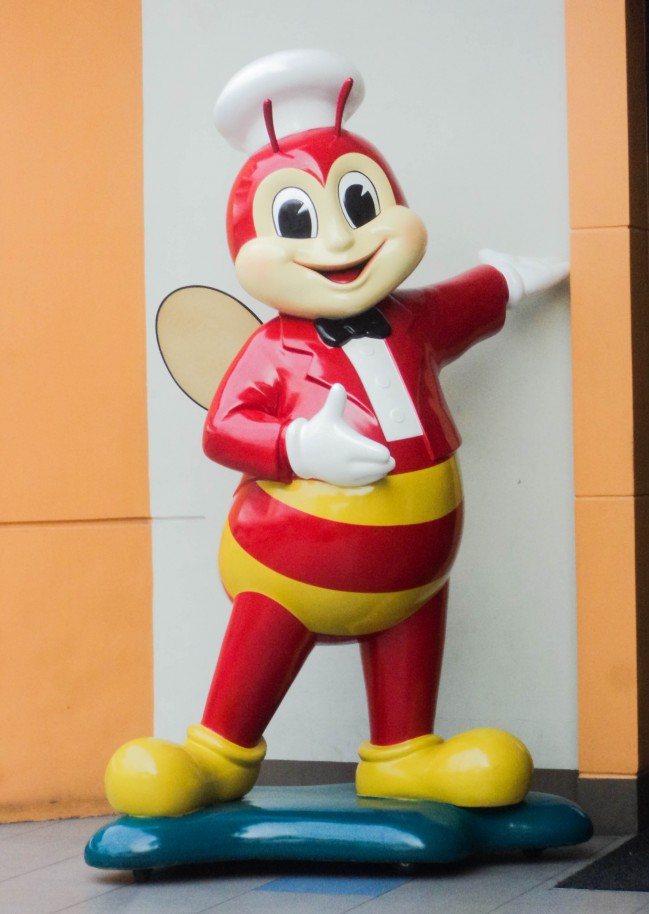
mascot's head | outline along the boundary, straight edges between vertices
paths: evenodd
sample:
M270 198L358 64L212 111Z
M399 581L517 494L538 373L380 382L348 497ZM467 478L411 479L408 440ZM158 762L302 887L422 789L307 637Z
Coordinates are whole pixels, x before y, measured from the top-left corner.
M288 51L263 58L238 73L225 87L214 110L217 127L231 144L251 155L234 182L228 205L228 239L238 278L246 291L283 313L310 318L341 318L364 312L393 291L414 269L424 254L427 234L421 221L406 205L402 191L386 161L370 143L342 129L344 120L359 106L364 94L361 75L339 56L316 50Z

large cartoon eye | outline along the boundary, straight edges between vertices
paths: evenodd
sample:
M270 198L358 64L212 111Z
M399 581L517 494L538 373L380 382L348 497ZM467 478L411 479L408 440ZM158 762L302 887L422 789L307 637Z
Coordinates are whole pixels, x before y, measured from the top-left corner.
M278 192L273 201L272 211L273 221L277 234L282 237L291 238L314 238L317 234L317 216L314 204L305 191L295 187L287 187Z
M357 228L373 220L380 212L380 208L378 196L375 186L369 178L360 172L353 171L344 175L339 183L339 196L340 204L347 220L353 228Z

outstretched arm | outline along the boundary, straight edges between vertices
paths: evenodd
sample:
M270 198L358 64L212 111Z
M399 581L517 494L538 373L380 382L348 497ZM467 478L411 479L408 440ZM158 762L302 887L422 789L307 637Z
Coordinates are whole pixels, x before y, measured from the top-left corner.
M527 295L546 290L557 284L569 275L569 263L558 258L545 258L513 255L488 249L484 249L479 252L480 263L492 266L500 272L506 280L509 291L508 307L515 306Z

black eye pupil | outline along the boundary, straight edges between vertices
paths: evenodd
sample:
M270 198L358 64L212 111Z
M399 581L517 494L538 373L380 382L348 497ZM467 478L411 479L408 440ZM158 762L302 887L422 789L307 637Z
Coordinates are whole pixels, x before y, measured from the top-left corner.
M378 214L374 200L370 192L361 184L353 184L345 189L344 196L344 207L351 222L354 227L360 227L375 218Z
M279 209L277 217L277 222L279 233L282 237L295 238L308 238L312 237L313 231L312 219L309 210L302 201L296 199L284 202Z

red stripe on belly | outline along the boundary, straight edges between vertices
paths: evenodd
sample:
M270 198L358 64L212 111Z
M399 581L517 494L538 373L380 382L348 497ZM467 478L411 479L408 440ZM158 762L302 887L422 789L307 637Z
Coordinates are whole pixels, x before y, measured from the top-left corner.
M404 526L361 526L322 519L292 508L270 497L255 485L242 487L236 497L229 519L233 535L244 550L264 565L281 574L304 583L335 590L378 593L393 592L421 586L441 577L449 571L459 544L462 522L462 505L439 520Z

